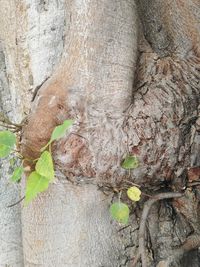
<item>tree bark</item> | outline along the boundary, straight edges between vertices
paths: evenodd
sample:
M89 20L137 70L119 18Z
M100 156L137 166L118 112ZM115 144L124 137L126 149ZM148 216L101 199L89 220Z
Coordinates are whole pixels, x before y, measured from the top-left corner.
M20 187L12 184L9 179L10 173L9 163L5 161L1 161L0 164L0 228L0 266L12 266L21 267L23 263L23 254L21 232L21 212L19 206L12 209L7 208L7 206L16 201L19 196L20 192ZM17 119L17 113L15 117L12 114L11 108L12 104L12 94L9 87L8 80L6 75L6 71L5 56L0 42L0 112L3 112L13 119Z
M2 24L7 28L0 27L0 36L3 41L3 52L6 58L6 71L10 85L4 85L2 91L4 95L8 87L13 97L12 103L19 99L21 106L14 105L13 111L21 118L22 114L27 111L32 100L31 110L23 129L22 152L27 157L37 157L42 146L46 144L55 126L70 118L76 120L69 134L53 146L56 175L56 183L51 185L50 189L39 197L28 207L22 207L22 226L24 263L21 258L21 266L86 266L120 267L132 265L137 249L137 232L139 225L138 221L145 198L136 206L131 206L131 218L129 226L121 230L117 224L111 222L108 211L114 192L127 186L127 181L139 184L145 193L152 194L159 192L173 191L184 193L182 198L155 204L148 219L147 230L145 234L147 266L189 266L200 266L199 257L197 249L200 244L199 233L199 207L200 121L199 69L200 65L199 30L200 6L198 0L187 0L161 1L157 0L123 1L112 0L46 1L0 1L2 5ZM120 167L122 159L129 154L136 154L141 165L129 174ZM104 195L99 188L111 191L109 196ZM9 10L10 16L3 16ZM124 193L121 198L127 201Z
M48 10L45 10L44 3L36 1L23 1L1 0L0 3L0 90L0 111L5 113L13 122L19 123L29 112L32 96L37 88L51 74L54 67L59 60L62 52L64 39L64 15L63 2L51 1L48 5ZM1 225L0 234L1 238L0 247L0 266L24 267L22 240L21 213L20 204L9 209L8 206L16 202L20 199L20 187L11 183L10 177L14 168L9 168L9 164L4 159L1 163L0 196L0 218Z

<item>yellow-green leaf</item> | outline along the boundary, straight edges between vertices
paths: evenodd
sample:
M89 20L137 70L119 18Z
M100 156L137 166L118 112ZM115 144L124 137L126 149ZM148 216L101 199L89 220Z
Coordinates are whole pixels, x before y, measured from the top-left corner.
M52 157L50 152L46 151L44 151L41 155L36 164L35 169L39 175L46 177L49 181L52 181L54 177L54 169Z
M129 219L129 212L130 214L129 207L127 205L121 202L115 202L117 203L113 203L110 208L110 213L113 219L117 220L120 223L127 224Z
M50 141L40 150L43 151L44 151L52 142L61 138L66 134L66 132L73 123L73 120L65 120L62 124L54 128L53 132L52 132Z
M127 156L124 160L121 165L123 167L121 168L128 169L133 169L138 167L139 166L139 162L137 156L131 155L133 156Z
M11 180L14 182L18 182L21 178L22 175L24 171L23 167L17 167L14 171L12 177L11 175Z
M12 132L8 131L1 131L0 134L0 158L2 158L7 157L10 153L16 142L16 138L14 134Z
M141 197L141 191L138 187L134 186L132 187L131 187L127 190L127 194L130 199L134 201L139 201Z
M64 136L66 132L73 123L73 121L71 120L66 120L63 122L64 123L56 127L55 128L52 133L51 137L50 142L54 142L52 141L57 140Z
M46 191L49 185L49 180L41 175L34 171L35 172L32 172L28 178L26 187L25 198L25 202L27 205L31 201L36 197L38 193L45 191Z
M10 154L11 150L11 147L7 146L3 144L0 144L0 158L2 158L6 157Z

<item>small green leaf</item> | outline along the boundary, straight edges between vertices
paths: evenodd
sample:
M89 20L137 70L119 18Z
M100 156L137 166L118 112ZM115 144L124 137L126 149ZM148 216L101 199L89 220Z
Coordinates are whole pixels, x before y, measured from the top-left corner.
M134 156L127 156L122 163L122 165L121 163L122 168L127 169L134 169L138 167L139 166L139 162L137 157L133 155Z
M21 178L22 175L24 171L23 167L17 167L14 171L12 177L11 175L11 180L14 182L18 182Z
M110 208L110 213L113 219L117 220L120 223L127 224L129 219L129 207L125 204L121 202L115 202L117 203L113 203Z
M25 202L27 205L31 201L36 197L38 193L45 191L46 191L49 185L49 180L41 175L34 171L35 172L32 172L28 178L26 187L25 198Z
M130 187L127 191L127 194L130 199L134 201L139 201L141 197L141 191L138 187L134 186Z
M2 158L6 157L10 154L11 150L12 149L8 146L1 144L0 145L0 158Z
M54 177L54 169L52 157L49 151L44 151L41 155L36 164L35 168L36 172L42 176L43 176L50 181L52 181Z
M0 143L8 146L12 147L14 146L16 142L16 138L14 134L12 132L8 131L1 131L0 134Z
M12 132L8 131L1 131L0 134L0 158L2 158L7 157L10 153L16 142L16 138L14 134Z
M56 127L55 128L52 133L50 141L51 142L55 140L57 140L63 137L68 129L73 123L73 121L71 120L65 120L62 125L60 125Z
M66 120L62 123L64 124L58 125L60 126L55 127L52 133L50 141L41 149L41 152L45 150L52 142L61 138L66 134L66 132L73 123L73 120Z

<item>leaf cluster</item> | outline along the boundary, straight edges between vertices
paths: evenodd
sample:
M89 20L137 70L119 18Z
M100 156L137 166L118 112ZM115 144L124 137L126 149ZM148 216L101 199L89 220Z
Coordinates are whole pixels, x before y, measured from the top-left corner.
M25 194L25 203L27 204L31 202L38 194L47 190L49 186L54 180L54 167L53 160L51 152L51 143L63 137L66 133L66 132L73 123L73 120L65 120L62 125L56 126L52 133L49 141L41 150L41 154L35 165L35 170L31 172L27 180ZM0 158L4 158L14 151L14 147L16 146L16 138L15 134L10 131L6 130L0 132ZM119 201L112 204L110 208L110 213L113 219L117 220L120 223L126 224L128 223L130 211L128 205L120 201L119 197ZM138 158L134 155L129 155L122 161L121 167L127 170L133 169L138 167L139 163ZM128 197L133 201L140 201L141 192L139 188L135 186L131 186L133 187L128 188L127 193ZM14 182L19 182L24 172L23 162L22 160L22 164L15 169L10 179ZM15 164L15 160L13 157L10 161L11 165Z
M123 224L127 224L129 220L130 209L129 209L128 205L122 202L121 202L120 198L119 198L118 202L114 202L110 207L110 213L113 219ZM139 162L137 157L134 155L130 155L125 158L121 165L121 167L127 170L133 169L138 167L139 166ZM136 186L131 186L133 187L128 188L127 193L128 198L133 201L139 201L141 196L141 190Z
M56 126L51 135L50 141L48 142L46 146L41 149L41 154L39 158L36 162L35 169L29 176L27 180L25 194L25 203L28 204L40 193L47 190L49 184L53 182L54 178L54 167L53 160L50 148L52 142L57 140L63 137L66 133L69 128L74 122L71 120L65 120L62 125ZM16 145L16 138L15 134L10 131L6 130L0 132L0 158L4 158L8 156L12 153L15 153L14 149ZM21 165L16 168L11 177L12 182L19 182L22 176L25 171L23 167L23 159ZM13 157L10 161L10 164L13 165L15 161Z

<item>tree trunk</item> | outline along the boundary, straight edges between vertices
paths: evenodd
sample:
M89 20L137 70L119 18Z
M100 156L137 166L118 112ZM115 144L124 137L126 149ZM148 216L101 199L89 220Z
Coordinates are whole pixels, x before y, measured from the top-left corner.
M12 249L7 245L0 246L0 266L49 266L114 267L131 266L137 253L139 220L146 197L137 205L131 205L131 217L129 226L121 229L119 225L111 221L108 211L111 202L115 196L114 192L119 191L133 181L141 186L142 192L153 195L159 192L179 192L184 193L182 198L157 202L150 210L145 237L145 254L148 266L200 266L200 261L197 249L200 245L199 230L199 207L200 123L199 69L200 65L199 31L200 5L197 0L187 0L161 1L157 0L123 1L112 0L46 1L8 1L0 0L1 12L0 40L2 40L1 97L1 108L18 122L31 107L22 136L22 152L24 156L33 158L38 156L41 147L46 144L55 126L70 118L76 120L69 134L53 146L56 175L56 181L47 192L42 194L28 207L22 207L22 219L23 257L20 234L20 209L17 205L6 220L12 222L13 228L3 225L2 230L7 233L9 242L16 236L17 246ZM119 166L124 157L130 154L136 154L141 165L129 174ZM6 214L5 203L13 201L14 196L2 187L2 214ZM121 198L128 202L123 192ZM105 195L102 191L108 191L110 196ZM3 96L11 101L5 103ZM11 112L8 103L13 103ZM8 172L5 164L3 173Z
M0 246L0 266L14 266L19 267L23 266L22 263L23 252L22 248L21 227L21 213L19 205L12 209L8 209L7 206L16 201L19 196L20 192L20 186L12 185L9 179L9 174L10 170L9 165L6 161L1 161L0 164L0 211L0 235L1 239ZM13 119L17 119L19 113L16 112L14 117L12 112L11 107L15 108L14 103L12 100L13 95L9 87L8 80L6 74L6 66L4 53L0 42L0 112L4 112Z

